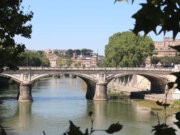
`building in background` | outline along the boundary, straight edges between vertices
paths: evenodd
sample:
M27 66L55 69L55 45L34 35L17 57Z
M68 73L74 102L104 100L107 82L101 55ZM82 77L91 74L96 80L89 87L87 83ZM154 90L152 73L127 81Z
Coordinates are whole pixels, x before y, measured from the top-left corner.
M98 57L98 56L94 54L95 55L90 56L92 55L85 56L87 55L81 55L83 54L79 55L75 54L77 53L73 53L72 61L72 65L70 66L75 67L97 67Z
M97 67L98 60L98 56L94 54L88 55L78 55L75 53L73 53L73 57L72 58L68 58L66 55L67 50L59 50L55 49L57 50L46 49L45 51L44 49L44 53L45 53L47 58L48 58L50 63L50 67Z
M45 52L43 53L47 54L54 53L54 50L48 49L47 49L43 51Z
M147 67L151 67L152 66L152 58L153 56L153 61L154 61L153 63L155 63L155 58L158 63L155 64L155 66L167 66L167 62L163 62L161 61L160 63L160 60L167 59L166 57L170 58L168 59L175 57L179 55L179 52L178 52L174 49L171 48L171 46L175 46L180 45L180 39L173 40L173 38L168 37L164 37L162 41L154 41L155 51L155 53L151 58L150 56L146 58L145 62L145 66ZM174 63L172 62L171 64L173 65Z
M173 57L178 55L178 52L174 49L173 49L169 46L175 46L180 45L180 39L173 40L172 38L168 37L164 37L163 41L154 41L155 50L156 54L153 56L158 57L163 57L167 56L169 57Z
M58 56L52 53L48 53L50 54L46 54L46 56L49 60L50 64L50 67L57 67L57 62Z
M56 54L59 56L65 56L67 51L68 50L61 50L55 49L54 52Z
M44 50L45 55L46 54L51 54L49 53L55 54L53 53L58 54L63 56L64 55L65 57L67 50L63 50L53 49L55 50L51 49L53 50L49 49L48 49Z

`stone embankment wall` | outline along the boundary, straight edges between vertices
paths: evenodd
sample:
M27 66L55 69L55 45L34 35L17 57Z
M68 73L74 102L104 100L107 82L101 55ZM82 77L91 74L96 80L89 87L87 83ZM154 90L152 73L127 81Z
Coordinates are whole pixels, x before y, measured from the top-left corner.
M108 92L113 93L119 93L124 92L129 93L133 91L148 91L150 90L151 84L149 80L144 77L137 75L125 75L127 76L119 77L114 79L109 83L107 87L108 87Z
M156 100L163 101L164 101L165 97L165 94L156 94L150 93L151 86L151 82L147 79L144 77L137 75L126 75L128 76L119 77L121 78L116 78L109 83L107 87L109 93L121 93L126 94L126 95L135 97L144 99L158 101ZM169 103L173 103L174 100L172 96L172 92L174 91L174 87L177 85L175 84L173 88L169 90L169 93L167 97L167 102ZM175 76L169 75L166 77L168 78L170 82L175 82L176 78ZM133 96L132 94L133 92ZM147 92L144 92L145 91Z

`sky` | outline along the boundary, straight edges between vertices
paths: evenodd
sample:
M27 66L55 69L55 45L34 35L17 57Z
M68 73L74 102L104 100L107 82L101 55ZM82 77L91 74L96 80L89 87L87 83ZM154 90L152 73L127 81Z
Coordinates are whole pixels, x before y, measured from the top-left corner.
M19 37L16 37L16 41L19 42L25 43L27 49L35 50L54 49L80 49L84 48L93 49L94 53L98 53L104 55L105 44L107 46L109 37L118 32L128 31L134 27L135 20L130 17L140 8L140 4L135 2L132 6L131 2L122 2L114 4L114 0L24 0L23 5L25 7L24 12L33 11L34 15L32 21L30 22L33 26L31 39L27 39ZM154 40L162 40L164 35L162 34L158 36L150 32L149 36ZM166 35L171 37L171 32ZM138 0L138 2L142 2L144 0Z

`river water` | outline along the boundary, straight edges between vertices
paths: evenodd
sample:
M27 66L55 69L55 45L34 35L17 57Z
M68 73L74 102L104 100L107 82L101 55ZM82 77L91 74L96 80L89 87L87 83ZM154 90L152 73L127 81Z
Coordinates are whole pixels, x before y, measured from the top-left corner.
M153 115L150 108L139 106L135 101L128 99L111 99L108 101L87 101L85 98L86 88L85 84L82 80L78 79L63 78L57 79L53 79L42 80L37 82L33 87L32 91L33 99L33 103L19 103L16 99L18 89L16 85L10 85L7 87L0 88L0 124L5 127L9 135L11 134L20 135L43 135L43 129L47 135L60 135L68 129L69 125L69 120L71 120L78 126L82 128L80 129L84 132L85 128L90 127L90 119L88 115L89 111L93 111L94 115L94 128L99 129L103 129L108 128L109 124L114 123L118 121L123 125L123 129L115 134L132 135L151 135L152 126L157 124L157 117ZM104 135L107 133L101 132L95 132L94 135Z

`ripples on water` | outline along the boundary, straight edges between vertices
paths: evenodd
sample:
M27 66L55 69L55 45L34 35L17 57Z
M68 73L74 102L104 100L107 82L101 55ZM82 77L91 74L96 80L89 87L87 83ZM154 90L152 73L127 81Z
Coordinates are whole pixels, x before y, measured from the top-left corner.
M1 88L1 93L0 116L1 124L8 129L9 134L26 135L42 135L42 131L45 130L48 135L59 135L66 131L69 125L68 121L71 120L77 125L80 126L83 131L88 127L90 127L90 120L88 116L88 111L93 111L95 116L94 128L107 128L109 124L119 121L123 124L123 128L121 132L116 134L131 135L152 135L151 130L153 125L157 124L157 120L155 116L151 114L151 109L149 108L139 106L132 101L134 100L125 99L109 100L108 102L88 101L85 99L86 87L83 81L79 79L60 78L62 79L49 79L40 81L35 84L32 91L34 103L17 103L16 96L18 91L16 85L12 85L8 88ZM93 135L104 135L105 133L98 132ZM5 100L4 97L9 97Z

